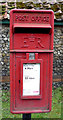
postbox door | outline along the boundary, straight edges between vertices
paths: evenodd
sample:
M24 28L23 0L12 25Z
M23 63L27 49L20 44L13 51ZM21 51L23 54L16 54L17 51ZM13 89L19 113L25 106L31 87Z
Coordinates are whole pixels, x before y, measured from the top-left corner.
M11 81L13 85L12 91L12 95L11 93L12 97L14 94L14 97L12 101L14 104L14 106L15 112L19 111L19 113L23 113L23 111L34 112L38 112L38 108L41 112L43 110L44 113L46 109L46 111L47 111L51 109L50 106L51 108L51 95L52 83L51 79L52 69L51 70L52 64L51 64L52 62L51 57L52 57L50 53L39 53L38 56L38 58L39 56L38 61L32 60L33 61L28 61L26 58L26 54L24 53L15 53L17 54L13 55L12 60L13 62L14 60L14 64L12 61L13 72L13 79L15 79ZM27 93L29 92L24 93L26 92L23 93L23 68L24 66L22 65L26 64L28 63L28 65L31 64L35 64L37 65L38 63L41 64L42 68L41 66L40 75L41 73L40 88L39 86L40 90L39 89L40 93L41 94L33 95ZM24 83L24 87L26 84L27 83ZM27 90L27 88L24 89ZM32 111L31 109L32 107Z

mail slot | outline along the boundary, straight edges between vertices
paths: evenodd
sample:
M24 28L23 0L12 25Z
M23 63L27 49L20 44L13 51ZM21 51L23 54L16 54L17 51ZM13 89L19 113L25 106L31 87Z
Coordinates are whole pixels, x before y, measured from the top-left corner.
M11 94L10 101L10 109L12 113L36 113L45 112L49 112L51 111L52 97L52 79L53 61L53 44L54 26L54 16L53 11L49 10L50 11L44 10L21 10L17 9L15 10L11 10L10 15L10 90Z

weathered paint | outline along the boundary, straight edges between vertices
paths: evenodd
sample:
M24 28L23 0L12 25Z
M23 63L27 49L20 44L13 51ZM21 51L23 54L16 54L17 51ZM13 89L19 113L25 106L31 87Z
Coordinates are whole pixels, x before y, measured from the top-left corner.
M12 113L35 113L44 112L48 112L51 110L52 96L52 77L53 59L53 44L54 26L54 16L53 11L49 10L50 11L44 10L12 10L10 13L10 90L11 94L10 103L10 109ZM40 63L40 95L35 95L23 96L23 65L24 63L28 63L35 64ZM29 59L29 53L34 53L35 55L35 59Z

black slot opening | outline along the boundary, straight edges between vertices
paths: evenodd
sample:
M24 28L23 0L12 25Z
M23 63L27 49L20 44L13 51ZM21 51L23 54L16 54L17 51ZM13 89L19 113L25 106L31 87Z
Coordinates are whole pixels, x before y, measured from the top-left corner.
M14 33L41 33L46 34L44 33L48 34L50 32L50 28L20 28L16 27L18 28L14 28Z
M20 85L20 81L19 79L19 83Z

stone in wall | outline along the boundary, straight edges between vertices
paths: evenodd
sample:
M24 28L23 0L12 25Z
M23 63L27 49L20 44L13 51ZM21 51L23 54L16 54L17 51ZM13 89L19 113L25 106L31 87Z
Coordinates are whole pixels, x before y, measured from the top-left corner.
M2 33L1 38L2 36L1 44L1 48L2 58L1 62L2 68L2 76L9 76L10 75L9 72L9 61L10 57L9 50L9 26L2 26L2 30L1 31Z
M62 79L63 73L63 69L62 71L63 67L62 69L63 63L63 28L61 27L55 27L54 32L54 51L53 64L53 76L60 76Z
M0 80L1 82L2 71L2 67L1 63L2 59L1 48L2 47L1 43L2 39L1 35L2 25L0 25Z

